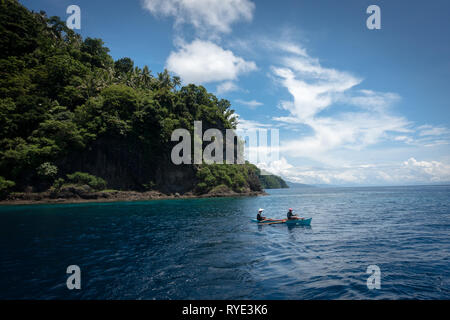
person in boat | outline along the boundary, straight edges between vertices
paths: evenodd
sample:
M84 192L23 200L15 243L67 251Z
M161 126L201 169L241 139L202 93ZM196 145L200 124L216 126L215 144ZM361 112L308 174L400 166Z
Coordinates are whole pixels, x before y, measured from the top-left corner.
M289 210L287 214L287 218L290 219L298 219L298 216L297 215L293 213L293 209L291 208L289 208Z
M257 219L258 221L262 221L266 219L266 217L262 216L262 211L263 213L264 209L260 209L258 210Z

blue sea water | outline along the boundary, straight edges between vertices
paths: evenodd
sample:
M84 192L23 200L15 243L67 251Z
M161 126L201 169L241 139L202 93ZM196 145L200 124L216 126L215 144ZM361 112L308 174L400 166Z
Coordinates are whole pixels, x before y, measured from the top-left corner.
M450 299L450 186L418 186L414 187L313 188L269 190L270 196L238 198L191 199L85 204L15 206L0 206L0 299ZM284 218L287 208L292 207L302 216L313 217L311 227L276 225L259 226L251 221L260 207L264 208L266 216ZM81 290L68 290L66 286L66 267L77 264L81 269ZM369 290L365 282L369 276L366 272L368 265L377 265L381 271L381 288Z

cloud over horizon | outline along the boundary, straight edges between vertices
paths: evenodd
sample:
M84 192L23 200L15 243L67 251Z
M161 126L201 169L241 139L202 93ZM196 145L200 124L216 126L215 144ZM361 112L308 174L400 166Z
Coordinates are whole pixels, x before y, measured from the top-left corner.
M400 182L403 184L415 184L446 183L450 182L450 165L439 161L419 161L412 157L405 161L401 162L385 164L366 164L350 166L326 166L322 167L304 166L292 166L283 156L278 160L268 165L263 163L259 165L260 168L281 176L290 181L300 183L316 185L324 184L339 185L396 185Z

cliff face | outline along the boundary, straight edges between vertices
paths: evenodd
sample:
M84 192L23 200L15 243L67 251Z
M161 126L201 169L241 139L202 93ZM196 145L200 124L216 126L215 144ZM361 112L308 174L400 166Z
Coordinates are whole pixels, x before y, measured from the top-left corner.
M166 193L178 193L183 194L190 191L194 191L197 183L196 172L196 168L192 165L182 165L176 166L168 162L165 162L160 165L155 177L155 182L161 192Z
M106 180L108 184L108 188L119 190L129 190L146 191L152 189L156 189L166 193L178 193L182 194L194 190L196 183L196 167L193 165L175 165L172 163L169 155L160 151L153 151L138 144L133 145L132 141L116 139L100 139L81 152L73 153L69 156L62 159L58 162L58 167L64 172L87 172L91 174L102 178Z

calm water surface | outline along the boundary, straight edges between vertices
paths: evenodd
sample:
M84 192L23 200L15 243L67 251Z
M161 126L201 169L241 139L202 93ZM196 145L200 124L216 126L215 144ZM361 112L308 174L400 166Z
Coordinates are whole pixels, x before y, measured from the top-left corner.
M450 186L428 186L430 187L320 188L273 190L265 197L176 200L64 205L0 206L0 299L450 299ZM313 218L311 227L289 227L285 225L258 226L250 221L261 206L268 217L283 218L288 207L292 207L304 216ZM70 291L66 288L66 267L73 264L80 266L82 274L82 289ZM381 268L381 290L369 290L366 285L368 266L374 264Z

